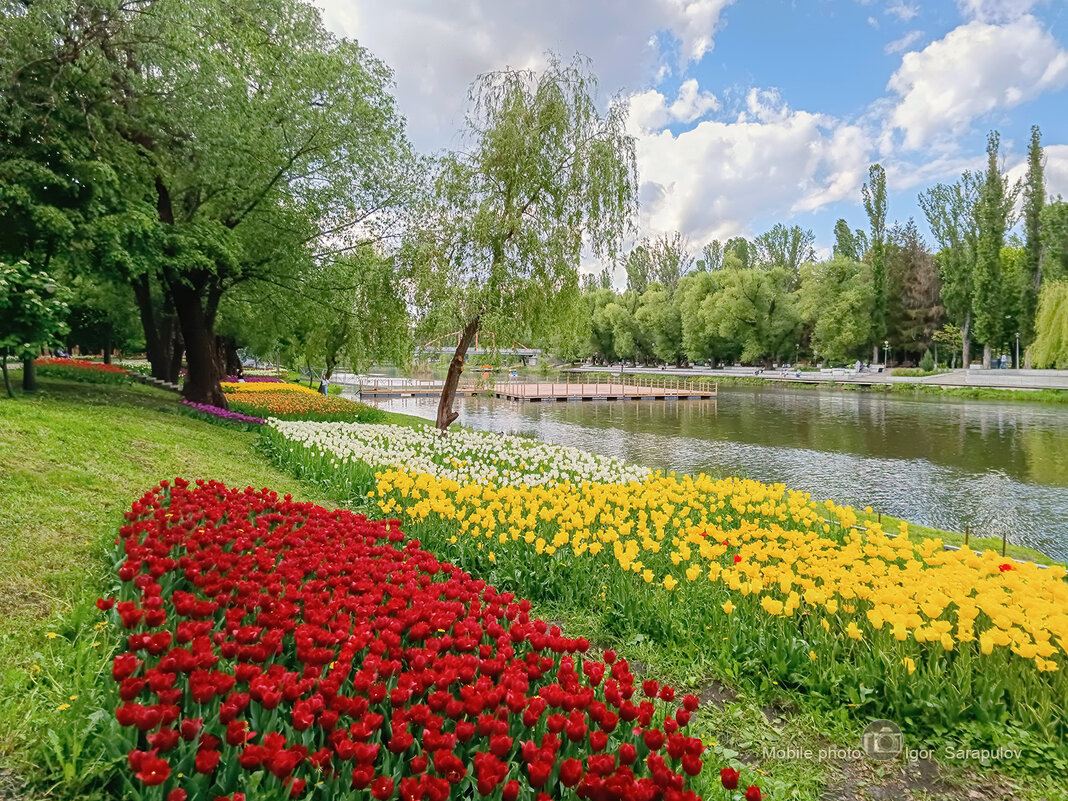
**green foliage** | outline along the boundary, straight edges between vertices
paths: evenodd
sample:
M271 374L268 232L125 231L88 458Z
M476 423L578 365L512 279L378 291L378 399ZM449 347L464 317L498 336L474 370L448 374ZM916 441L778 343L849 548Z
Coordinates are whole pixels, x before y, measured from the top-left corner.
M887 204L885 169L877 163L869 167L869 180L862 188L863 203L869 220L870 230L870 261L872 268L873 300L871 335L871 341L877 345L884 338L887 329L886 312L887 305L885 253Z
M723 269L718 276L722 288L718 293L708 296L703 303L702 312L710 325L710 329L720 336L741 344L741 358L747 361L790 357L794 354L801 320L789 289L793 277L783 268L776 267L769 269Z
M331 375L338 367L358 372L378 360L403 365L410 361L413 342L401 278L393 259L370 244L361 244L344 254L323 260L286 275L276 275L272 288L254 280L235 289L222 307L220 332L244 343L248 349L269 359L280 353L286 363L313 368L314 372Z
M1034 318L1036 313L1038 292L1042 281L1042 213L1046 201L1044 181L1044 159L1041 144L1041 132L1036 124L1031 130L1031 140L1028 152L1028 171L1025 179L1023 193L1023 217L1025 240L1025 250L1019 284L1019 330L1026 346L1034 338Z
M794 276L794 287L799 280L801 264L814 260L815 256L812 245L815 239L813 232L796 225L788 227L778 222L772 229L758 236L754 241L755 256L754 265L766 268L781 267Z
M1068 278L1068 202L1060 200L1045 206L1041 214L1042 273L1044 279L1057 280Z
M935 366L933 354L931 350L925 350L921 358L918 367L925 373L929 373L933 371Z
M1068 369L1068 280L1045 282L1039 297L1035 328L1036 332L1035 340L1028 351L1034 367L1047 368Z
M483 75L474 87L467 129L468 148L440 159L426 208L417 210L401 257L412 270L419 291L416 301L428 337L463 328L477 320L479 328L495 333L498 343L534 335L549 336L558 319L553 311L579 290L578 266L584 245L608 260L614 258L636 208L637 180L633 139L625 132L625 105L612 101L603 115L595 105L595 83L582 60L564 64L554 57L542 73L508 70Z
M849 362L864 356L864 347L870 343L870 325L873 303L873 291L869 265L841 256L836 256L827 262L803 265L801 273L801 289L799 295L799 310L803 320L811 329L811 347L830 363Z
M681 362L684 357L682 345L682 327L679 307L673 303L671 293L659 283L654 283L641 297L640 304L635 316L635 321L642 330L648 333L653 354L660 362Z
M887 338L896 351L910 359L919 357L919 352L930 344L932 335L940 326L944 312L939 299L940 280L936 261L927 250L913 221L909 220L904 226L894 226L890 231L885 248L887 291Z
M987 143L988 163L975 209L976 225L978 234L972 295L975 337L988 348L1000 346L1006 333L1003 297L1004 292L1001 259L1001 254L1006 232L1012 223L1012 210L1017 192L1001 172L998 159L1000 136L995 132L990 132Z
M37 355L42 347L55 342L67 331L66 319L69 309L66 301L71 293L45 272L33 269L25 260L11 264L0 263L0 353L21 358L31 358Z

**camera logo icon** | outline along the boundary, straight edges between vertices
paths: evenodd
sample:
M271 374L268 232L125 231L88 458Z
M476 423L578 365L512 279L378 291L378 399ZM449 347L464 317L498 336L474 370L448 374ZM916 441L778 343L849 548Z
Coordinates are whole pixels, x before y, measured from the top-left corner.
M871 722L866 728L862 736L862 746L866 754L871 758L878 761L885 761L893 759L902 752L904 746L902 733L898 725L889 720L882 719Z

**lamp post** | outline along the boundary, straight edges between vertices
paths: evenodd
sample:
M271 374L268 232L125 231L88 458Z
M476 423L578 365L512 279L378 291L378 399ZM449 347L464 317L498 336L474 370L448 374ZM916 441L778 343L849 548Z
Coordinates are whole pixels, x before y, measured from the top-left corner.
M888 368L888 351L889 345L888 340L884 340L884 368Z
M1019 346L1020 340L1020 333L1016 331L1015 338L1015 364L1014 362L1015 369L1019 370L1020 368Z

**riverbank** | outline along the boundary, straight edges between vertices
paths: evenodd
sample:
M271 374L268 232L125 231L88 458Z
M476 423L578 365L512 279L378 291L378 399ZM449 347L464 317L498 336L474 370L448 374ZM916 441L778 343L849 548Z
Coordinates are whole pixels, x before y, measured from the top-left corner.
M233 485L267 486L296 498L334 507L336 501L327 487L295 479L264 461L256 433L218 425L181 413L173 394L143 386L97 386L42 379L39 394L0 404L0 527L8 533L0 559L0 659L0 759L40 783L28 790L13 788L20 798L35 798L37 787L60 799L115 797L104 788L115 765L104 756L100 736L103 719L92 714L106 705L110 653L122 634L100 626L93 600L108 589L110 569L107 559L116 530L132 500L162 477L217 478ZM585 635L600 645L617 647L647 675L701 689L704 704L697 723L715 757L759 766L774 797L849 798L862 787L903 799L922 792L935 780L946 798L1042 798L1059 798L1043 781L1025 783L967 762L898 764L876 771L867 759L824 757L808 761L764 753L784 739L815 750L834 744L855 749L858 727L831 709L812 704L805 694L768 683L762 691L739 687L738 678L719 673L699 650L660 643L642 633L605 625L604 610L582 610L544 602L534 607L533 614L564 624L571 636ZM427 421L410 415L389 413L388 422L421 426Z
M682 369L626 368L623 376L652 376L683 381L712 382L738 386L778 386L807 390L829 390L959 399L1005 400L1039 403L1068 404L1068 378L1064 388L1037 381L1030 386L1008 387L979 383L979 378L966 385L961 381L950 383L953 374L938 374L926 377L861 374L854 376L822 377L810 372L784 374L777 371L768 371L759 375L703 368ZM580 373L603 380L619 380L619 369L607 370L601 367L583 366L572 368L565 372ZM995 373L1006 371L985 371Z

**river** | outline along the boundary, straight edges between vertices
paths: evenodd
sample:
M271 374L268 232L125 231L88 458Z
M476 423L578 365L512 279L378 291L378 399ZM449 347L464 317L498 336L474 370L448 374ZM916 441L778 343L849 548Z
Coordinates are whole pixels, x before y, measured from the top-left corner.
M1068 409L1039 403L899 398L859 392L721 386L718 401L518 403L486 398L459 399L459 423L477 429L533 434L544 441L571 445L654 468L715 475L738 475L807 491L818 500L829 498L930 526L1000 538L1004 534L1013 543L1029 546L1062 560L1068 560ZM395 399L381 402L382 408L433 419L437 399Z

